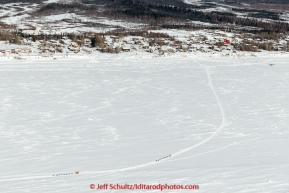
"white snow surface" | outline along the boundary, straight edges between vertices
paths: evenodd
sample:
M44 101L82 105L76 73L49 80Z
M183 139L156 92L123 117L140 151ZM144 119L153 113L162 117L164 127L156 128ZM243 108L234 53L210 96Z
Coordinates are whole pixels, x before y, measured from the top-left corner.
M203 1L201 0L184 0L185 3L190 4L195 4L200 3Z
M123 184L197 184L200 188L197 192L251 193L262 192L289 192L289 158L288 153L289 139L289 108L288 97L289 73L288 56L280 57L269 56L234 58L195 56L168 58L138 58L104 54L96 59L28 60L24 61L4 60L0 61L0 164L1 168L0 187L1 192L18 193L26 192L39 193L82 193L96 191L89 188L90 184L116 183ZM80 170L80 175L52 176L56 174L73 173ZM167 190L164 192L186 192L186 190ZM134 191L119 192L159 192L150 190ZM173 155L158 162L154 161L169 155ZM111 192L111 190L101 190L101 192Z

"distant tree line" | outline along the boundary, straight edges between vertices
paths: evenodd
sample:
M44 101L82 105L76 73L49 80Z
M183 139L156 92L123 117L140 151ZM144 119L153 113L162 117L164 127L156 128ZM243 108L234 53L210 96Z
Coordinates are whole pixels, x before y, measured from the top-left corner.
M93 1L89 0L82 0L93 4L89 5L76 2L68 4L64 3L52 3L44 5L43 7L35 12L36 15L41 15L71 11L80 13L88 16L105 17L112 19L118 19L128 21L145 23L150 25L151 27L155 27L163 25L172 25L180 23L188 23L188 21L196 21L207 22L220 25L218 26L229 24L240 26L248 26L258 28L270 32L285 32L289 31L289 24L284 22L265 22L257 19L236 17L238 16L231 13L219 12L204 12L194 9L181 6L180 7L176 6L168 5L164 3L158 3L164 1L157 1L153 3L149 0L108 0L104 6L98 4L101 0L97 0ZM278 14L268 11L255 13L251 13L251 17L265 17L277 20L279 19ZM178 0L171 0L174 1Z
M106 12L107 15L114 15L120 17L120 15L133 17L131 18L154 20L158 21L164 18L169 18L173 21L182 19L183 20L192 20L197 21L208 22L218 24L224 24L228 23L243 26L249 26L254 27L261 28L267 31L285 32L289 30L289 24L281 22L267 22L259 21L256 19L240 18L231 14L224 14L198 11L198 10L191 9L180 7L155 4L146 3L138 1L131 0L127 0L122 4L127 6L124 9L111 11Z
M6 41L10 43L16 44L20 44L21 43L21 39L22 39L20 35L16 32L12 32L4 30L1 30L0 33L0 41Z
M245 8L241 9L237 8L232 8L232 11L242 12L249 13L248 16L251 17L260 18L264 18L276 20L281 20L279 14L279 12L277 11L270 11L262 9L253 9L249 8L251 9Z

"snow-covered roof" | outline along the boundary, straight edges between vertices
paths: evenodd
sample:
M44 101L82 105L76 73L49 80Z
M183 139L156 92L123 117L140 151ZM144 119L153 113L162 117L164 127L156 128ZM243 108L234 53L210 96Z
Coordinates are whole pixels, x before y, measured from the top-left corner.
M114 43L113 46L113 48L120 47L122 45L119 43Z
M130 50L130 46L126 45L122 47L124 48L122 49L129 50Z
M65 40L61 40L66 44L71 44L71 40L67 39Z
M162 46L161 49L162 51L171 50L171 49L175 50L175 49L169 46Z

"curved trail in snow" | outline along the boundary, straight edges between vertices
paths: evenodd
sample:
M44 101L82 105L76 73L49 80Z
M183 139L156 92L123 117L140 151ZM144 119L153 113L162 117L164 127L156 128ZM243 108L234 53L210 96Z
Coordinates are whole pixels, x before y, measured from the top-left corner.
M220 126L208 137L200 142L194 145L171 154L172 156L158 162L154 161L143 164L137 166L124 168L120 169L111 170L99 171L83 172L83 174L105 173L106 173L127 171L140 168L145 167L152 165L158 164L159 163L164 162L167 160L191 150L209 141L215 137L224 126L225 124L225 113L222 106L219 98L212 83L211 77L209 72L208 68L199 63L194 60L194 63L198 64L200 66L205 69L207 76L207 77L209 81L209 85L211 88L215 97L221 112L222 118L222 122Z
M209 137L198 143L193 146L187 148L179 151L175 153L173 153L173 157L174 156L181 154L197 147L209 141L217 135L220 130L224 127L225 123L225 113L222 106L218 96L216 93L216 92L212 83L212 81L207 67L205 67L201 64L197 62L195 60L193 61L202 67L206 70L206 72L209 82L209 84L217 101L219 107L222 115L222 122L221 124L216 131L213 132Z
M207 77L209 81L209 85L211 88L215 97L221 112L222 118L222 122L220 126L208 137L200 142L194 145L174 153L172 153L172 157L174 157L184 153L193 149L209 141L215 137L224 126L225 124L225 113L222 106L219 98L212 83L211 77L209 71L206 67L199 63L194 60L194 63L198 64L200 66L205 69L207 76ZM152 165L158 164L164 162L164 160L167 160L171 158L170 156L169 158L159 161L158 162L154 161L139 165L136 166L119 169L112 170L98 171L91 171L81 173L83 174L88 174L107 173L112 173L126 171L141 168L146 167Z
M168 161L167 160L191 150L202 145L203 144L213 139L220 131L224 126L225 124L225 113L222 106L218 96L212 83L211 77L208 68L198 62L197 63L194 59L194 63L198 64L200 66L205 69L209 83L209 85L215 97L221 112L222 118L222 122L220 126L208 137L205 139L194 145L171 154L172 156L169 157L160 161L154 161L139 165L135 166L118 169L111 170L97 171L92 171L82 172L79 174L102 174L104 173L109 174L113 173L126 171L146 167L164 162L164 163ZM6 176L6 179L0 179L0 181L12 181L19 180L34 179L43 178L56 177L55 175L51 174L52 175L22 176ZM209 153L210 152L206 152L202 154ZM62 176L66 176L64 175L59 175ZM175 161L177 160L173 160L171 161ZM76 175L78 174L74 174L72 175Z

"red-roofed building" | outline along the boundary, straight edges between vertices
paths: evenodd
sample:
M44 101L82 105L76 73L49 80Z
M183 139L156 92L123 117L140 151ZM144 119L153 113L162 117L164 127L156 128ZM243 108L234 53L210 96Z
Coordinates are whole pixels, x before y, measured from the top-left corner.
M231 44L230 40L227 39L223 42L227 45L230 45Z

